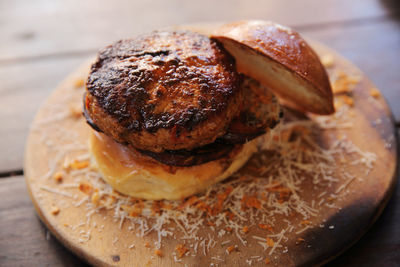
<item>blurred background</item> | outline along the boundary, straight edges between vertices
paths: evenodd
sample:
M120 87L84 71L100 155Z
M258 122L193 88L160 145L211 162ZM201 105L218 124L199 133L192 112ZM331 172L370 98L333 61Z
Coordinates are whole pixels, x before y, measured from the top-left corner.
M0 161L0 171L20 170L25 139L29 125L37 109L47 96L66 75L88 59L93 58L99 49L119 39L132 37L140 33L168 26L182 24L224 22L246 19L260 19L271 20L294 28L304 35L315 39L335 49L362 69L380 88L388 100L396 116L400 120L400 105L396 105L400 98L400 90L396 90L400 82L400 22L399 18L400 6L395 3L399 1L355 0L307 0L303 1L281 0L221 0L217 1L153 0L142 1L128 0L117 1L81 0L58 1L52 0L0 0L0 119L3 123L0 128L0 149L8 154L7 158Z
M140 33L164 27L182 24L226 22L245 19L256 19L271 20L292 27L305 36L315 39L334 49L349 59L365 72L383 93L390 105L399 126L400 118L400 0L306 0L302 1L284 0L203 0L199 1L177 0L149 0L145 1L131 0L72 0L68 1L46 0L0 0L0 173L0 177L18 176L1 180L14 179L9 187L24 195L22 175L24 145L30 123L41 104L49 94L70 72L89 59L94 57L98 49L119 39L132 37ZM385 213L365 242L370 245L359 245L334 262L332 266L367 263L373 255L372 250L378 257L386 255L388 264L400 262L399 256L392 254L400 251L400 243L391 235L399 237L400 233L394 225L393 216L400 220L399 210L393 200L388 207L393 210L389 214ZM44 257L41 252L36 251L34 242L28 249L18 245L37 241L27 240L17 236L7 248L4 244L5 238L11 238L4 230L0 230L0 265L10 258L23 267L24 259ZM42 262L73 266L83 264L55 241L46 247L55 254ZM15 225L13 220L4 221L5 211L0 209L0 228L5 229L3 224ZM17 203L34 215L29 201L25 198ZM37 240L42 240L45 232L44 228L38 224ZM375 239L385 241L379 245L372 245ZM12 256L5 256L6 252L13 252ZM383 235L388 239L377 238Z

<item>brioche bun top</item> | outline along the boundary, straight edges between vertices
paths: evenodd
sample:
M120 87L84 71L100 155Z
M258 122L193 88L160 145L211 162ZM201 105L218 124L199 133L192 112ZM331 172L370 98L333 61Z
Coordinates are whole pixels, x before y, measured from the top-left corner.
M257 80L270 89L282 99L291 106L301 110L323 115L330 114L334 112L332 91L328 76L316 53L313 50L299 34L293 30L275 23L267 21L241 21L223 25L210 36L222 43L225 48L235 57L238 71L243 73Z

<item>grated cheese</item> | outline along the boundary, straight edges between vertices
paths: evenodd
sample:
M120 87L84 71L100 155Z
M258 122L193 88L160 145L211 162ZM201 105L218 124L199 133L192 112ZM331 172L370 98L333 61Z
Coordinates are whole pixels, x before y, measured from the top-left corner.
M227 180L211 187L204 193L183 201L165 201L155 210L153 201L141 201L119 194L103 181L100 174L90 169L87 145L76 142L78 133L71 129L60 130L55 123L69 118L70 113L60 109L50 117L34 126L34 131L42 133L41 140L52 155L48 163L48 170L40 179L47 179L63 172L63 183L56 184L52 187L41 187L41 190L69 198L77 197L74 206L79 207L85 204L87 221L70 228L74 230L85 225L90 227L90 217L99 215L99 209L107 209L107 217L111 212L116 226L122 229L126 223L129 231L140 237L155 234L154 249L161 252L162 243L165 238L175 239L189 248L183 255L195 257L199 252L215 261L224 261L219 255L215 255L215 247L223 247L229 244L228 248L240 249L248 247L251 239L271 256L278 250L286 254L288 250L284 243L288 240L287 233L294 233L298 235L311 228L324 226L318 222L314 225L306 222L315 222L322 210L338 208L337 204L357 180L351 171L345 171L338 163L356 168L365 168L366 177L371 172L377 159L374 153L362 150L347 138L344 131L354 125L350 115L351 107L345 105L340 107L333 116L311 116L311 120L300 120L287 122L279 126L260 146L260 157L249 162L248 167L254 171L252 175L240 173ZM334 138L328 147L322 147L317 141L316 135L327 130L334 130L341 138ZM250 265L260 261L274 259L263 254L240 259ZM79 242L89 242L91 234L90 229L79 231ZM79 187L83 184L90 184L91 188L85 191L86 195L79 200ZM181 262L182 258L173 251L174 262ZM305 186L311 186L311 197L304 193ZM347 81L351 88L355 83L355 79ZM55 137L46 134L53 131L57 133ZM116 236L111 243L115 244L118 240ZM136 244L130 244L128 248L133 249ZM51 131L46 131L46 127L53 127ZM101 232L104 226L96 228ZM335 229L332 224L329 229ZM213 267L219 264L211 263Z
M40 189L41 189L48 192L56 194L67 197L72 198L72 194L62 191L56 189L50 188L46 186L41 186Z

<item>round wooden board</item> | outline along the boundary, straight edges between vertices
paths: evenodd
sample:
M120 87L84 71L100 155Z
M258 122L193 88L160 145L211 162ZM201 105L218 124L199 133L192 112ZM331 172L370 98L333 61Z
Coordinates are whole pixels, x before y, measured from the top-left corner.
M91 264L102 266L241 266L249 264L253 266L265 266L265 258L274 266L309 266L323 264L339 254L357 241L375 221L382 211L391 195L396 181L397 138L391 113L383 97L371 98L370 91L374 86L356 67L333 51L318 43L309 41L319 55L332 55L334 59L334 67L327 69L331 77L340 70L361 77L353 90L354 107L350 108L352 128L323 130L317 141L323 146L328 146L336 141L337 136L344 135L361 150L372 152L377 156L373 167L367 175L366 168L350 167L355 179L345 185L340 181L324 189L327 195L332 194L336 196L328 205L318 208L318 215L308 219L304 225L313 225L303 230L304 224L292 231L287 231L284 240L280 240L282 245L270 254L271 248L263 249L252 236L267 235L255 226L250 228L246 246L234 240L234 236L225 235L222 240L233 240L231 244L239 246L231 253L226 252L227 247L220 244L211 248L205 253L199 251L196 255L191 247L190 255L183 257L180 262L175 261L172 254L176 246L184 241L168 237L163 240L161 248L163 256L159 257L154 254L154 243L158 237L153 233L140 237L127 224L114 220L114 210L100 209L88 218L88 206L81 201L89 198L76 186L76 177L84 174L85 169L71 173L64 172L63 181L60 185L52 177L55 171L62 170L62 165L66 158L71 159L87 154L87 142L90 131L83 118L74 116L75 109L80 109L84 87L76 84L78 80L87 78L90 63L85 64L63 82L46 101L36 116L27 142L24 168L27 185L33 202L40 217L50 230L66 247ZM302 193L309 202L321 202L323 191L316 191L310 187L310 183L305 182ZM210 230L210 226L202 225L202 232L206 236L218 239L217 232ZM62 154L54 149L60 141L73 143L74 151L64 145ZM214 26L193 26L191 29L206 33ZM302 219L293 215L289 219L297 222ZM284 222L274 221L277 228ZM240 172L245 176L247 166ZM54 212L57 207L60 211Z

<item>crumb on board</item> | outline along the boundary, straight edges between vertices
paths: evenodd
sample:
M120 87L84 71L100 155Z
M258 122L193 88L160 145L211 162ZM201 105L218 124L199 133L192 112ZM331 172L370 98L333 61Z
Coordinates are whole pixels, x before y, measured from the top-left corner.
M355 106L354 105L354 99L352 97L345 95L341 96L341 97L345 104L346 104L351 107Z
M51 209L51 214L54 215L58 215L60 212L60 208L56 206L52 206Z
M79 78L75 80L74 83L74 88L78 89L84 86L85 83L84 80L85 79Z
M273 247L275 243L272 238L268 237L266 238L266 242L269 247Z
M273 232L273 230L272 226L267 224L259 223L258 226L259 228L269 230L267 231Z
M118 255L112 255L111 257L114 263L115 262L119 262L120 260L120 256Z
M379 90L375 88L371 88L370 91L370 95L375 98L379 98L381 95L380 91Z
M87 160L80 161L75 159L75 160L72 161L69 166L70 168L70 169L74 170L78 170L86 168L89 166L89 161Z
M227 247L226 252L227 254L231 254L233 252L237 250L237 246L235 245L230 245L232 246Z
M61 183L63 180L63 172L59 171L55 173L54 172L53 178L56 182Z
M177 253L178 258L181 258L189 251L188 248L186 248L184 244L178 244L175 248L175 250Z
M283 153L273 157L280 163L286 161L298 167L300 171L292 168L293 173L282 169L283 173L275 173L268 168L257 165L251 165L257 176L244 175L240 173L230 181L220 183L213 187L205 194L201 194L178 201L147 201L124 196L113 190L102 181L96 170L91 169L88 160L76 160L67 164L68 170L84 170L77 172L63 170L61 174L75 175L81 180L76 180L79 190L88 195L81 198L87 203L91 203L96 205L86 205L90 212L104 208L113 215L120 225L133 222L132 233L142 237L152 233L158 234L158 241L152 243L147 242L143 245L147 248L154 248L153 258L162 255L161 246L162 239L171 237L178 241L184 243L175 247L176 258L191 257L201 254L214 256L212 249L216 244L229 254L234 251L253 244L248 241L253 236L247 233L260 232L259 245L276 258L274 251L284 250L287 237L283 234L313 227L311 222L322 208L321 205L312 205L302 198L301 178L304 172L314 174L315 185L324 184L324 186L336 182L329 173L333 168L331 157L335 157L352 162L350 157L340 157L339 152L343 148L347 139L343 137L338 140L338 146L331 149L319 147L310 137L314 133L313 126L307 122L302 121L283 125L278 134L272 136L272 140L277 140L275 148ZM270 220L275 214L285 215L288 221L283 230L281 226ZM335 97L345 104L350 105L345 102L346 97L351 98L353 106L352 91L347 89ZM74 195L67 191L56 190L42 187L44 191L70 198ZM322 170L308 167L314 163L309 159L322 158L321 166ZM270 259L261 254L255 259L251 259L253 263L257 261L269 263ZM328 127L336 127L340 122L331 120L332 124L328 125L318 122L317 126ZM204 237L201 230L205 228L213 232L210 237ZM317 200L323 200L325 205L329 200L328 194L322 196ZM294 225L292 220L294 214L301 216L296 222L301 222ZM350 88L355 84L356 79L346 80ZM179 231L185 236L181 239L174 234ZM256 217L263 212L269 213L263 218ZM303 238L297 238L297 243L304 242ZM305 144L309 145L310 151L305 150ZM366 158L365 154L359 154L361 159ZM168 226L177 222L173 229ZM288 211L287 216L281 211ZM56 171L53 176L56 181ZM355 166L362 166L358 162ZM313 157L306 158L307 154ZM317 147L315 151L310 148ZM341 79L346 79L341 75Z
M321 62L325 68L331 68L334 64L334 56L331 54L325 54L321 56Z
M335 75L336 77L333 82L332 85L332 90L334 94L351 94L355 86L356 85L360 82L360 78L357 76L351 76L342 71L338 71Z
M264 261L265 264L269 264L270 263L270 259L266 257Z
M87 194L91 194L93 190L93 188L91 184L87 182L81 182L79 185L79 190L84 193Z
M163 254L161 250L157 249L154 251L154 252L156 256L161 257L163 257Z
M96 191L92 194L91 198L91 202L96 205L99 204L100 197L100 193L99 195L98 191Z

